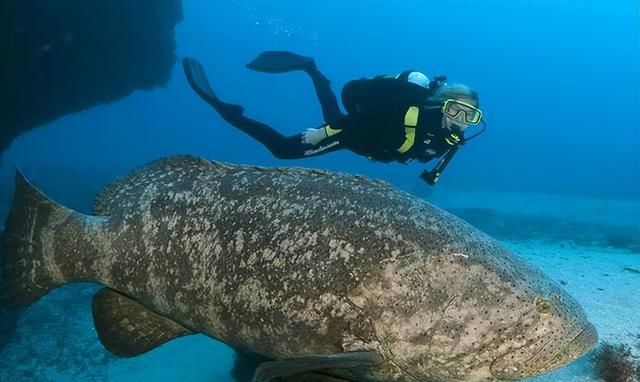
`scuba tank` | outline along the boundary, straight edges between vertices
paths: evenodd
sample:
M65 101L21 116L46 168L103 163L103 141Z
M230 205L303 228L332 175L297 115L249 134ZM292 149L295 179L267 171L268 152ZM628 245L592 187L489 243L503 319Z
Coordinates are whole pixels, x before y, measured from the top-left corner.
M350 81L343 87L341 95L343 105L350 114L382 114L390 111L406 108L412 105L423 105L435 89L434 83L442 81L443 77L437 77L436 81L429 81L427 77L415 71L406 71L394 77L377 76L373 78L366 78Z

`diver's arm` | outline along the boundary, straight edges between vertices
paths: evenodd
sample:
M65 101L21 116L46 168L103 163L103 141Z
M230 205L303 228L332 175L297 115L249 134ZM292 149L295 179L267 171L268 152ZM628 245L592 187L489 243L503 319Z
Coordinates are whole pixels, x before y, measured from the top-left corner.
M438 181L440 176L459 149L459 145L455 145L446 152L436 166L430 171L425 169L421 174L420 177L422 179L430 185L435 185Z

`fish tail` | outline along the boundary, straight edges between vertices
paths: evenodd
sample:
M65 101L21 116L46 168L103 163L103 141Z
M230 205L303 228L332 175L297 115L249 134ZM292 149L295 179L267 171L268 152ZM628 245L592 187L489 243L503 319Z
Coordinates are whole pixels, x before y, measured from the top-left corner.
M16 176L14 199L5 227L5 232L0 239L0 305L20 307L30 304L58 286L66 283L63 271L57 263L60 255L56 240L69 228L82 224L82 215L54 202L47 197L17 171ZM78 230L69 232L70 239L74 233L78 234Z

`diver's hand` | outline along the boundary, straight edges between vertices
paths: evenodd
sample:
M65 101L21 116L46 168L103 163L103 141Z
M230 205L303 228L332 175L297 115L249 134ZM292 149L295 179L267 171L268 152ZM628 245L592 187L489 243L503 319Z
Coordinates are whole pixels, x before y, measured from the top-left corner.
M305 144L316 145L326 138L327 138L327 134L325 129L322 127L316 129L310 128L306 130L302 134L302 142Z

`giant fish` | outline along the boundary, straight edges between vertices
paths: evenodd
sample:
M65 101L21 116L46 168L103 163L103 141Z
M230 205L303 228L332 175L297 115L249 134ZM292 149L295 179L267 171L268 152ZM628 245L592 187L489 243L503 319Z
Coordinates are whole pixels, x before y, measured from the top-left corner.
M122 356L136 356L179 336L200 333L222 341L238 351L266 358L255 372L255 382L307 372L330 381L458 382L512 380L541 374L573 361L595 345L598 335L577 302L540 271L511 253L496 241L456 217L384 182L360 176L297 168L270 168L220 163L188 156L175 156L153 162L110 184L96 197L93 216L81 214L51 201L18 172L14 200L6 224L3 303L24 307L58 286L75 282L95 282L105 285L91 303L98 336L107 349Z

